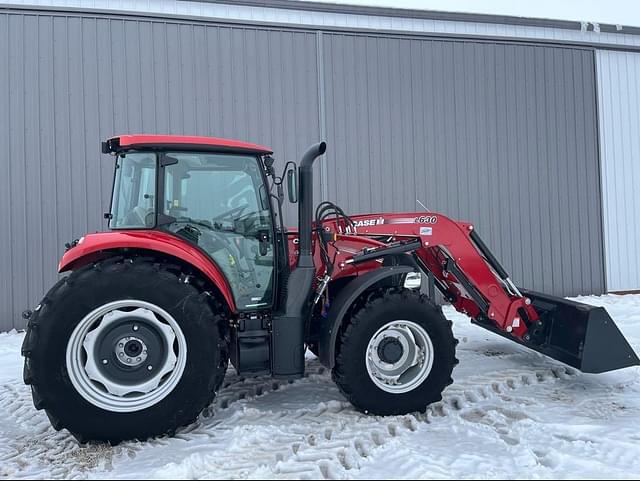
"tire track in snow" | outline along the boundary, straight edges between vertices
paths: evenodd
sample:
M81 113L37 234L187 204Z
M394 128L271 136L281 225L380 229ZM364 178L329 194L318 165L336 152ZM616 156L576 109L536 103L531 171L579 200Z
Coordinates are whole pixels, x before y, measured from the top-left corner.
M114 460L135 458L138 452L150 447L157 447L170 444L171 438L163 437L150 440L146 442L126 442L114 447L104 444L93 444L81 445L65 430L58 432L52 428L44 411L36 411L33 405L29 387L17 380L0 386L0 416L9 426L3 426L0 435L4 440L0 444L0 476L17 479L23 477L47 477L86 479L92 470L110 471ZM188 439L190 433L196 431L203 426L203 421L210 428L206 420L220 415L234 406L237 402L256 399L267 394L304 381L311 376L324 373L326 369L317 362L310 362L305 378L294 381L283 381L270 378L242 378L230 369L228 373L229 380L223 383L223 387L210 407L205 409L195 424L178 429L175 439ZM28 465L29 471L24 471Z
M307 372L304 378L293 381L281 381L270 379L235 379L223 387L219 397L208 412L203 413L198 422L178 432L173 439L164 438L162 442L169 446L176 440L195 441L206 444L206 452L214 455L196 453L183 462L166 466L151 476L171 478L195 478L214 475L226 479L236 477L244 478L259 466L270 472L274 463L287 458L291 452L298 450L311 431L321 431L325 422L323 416L328 415L340 417L351 405L345 401L320 402L309 409L295 411L281 410L264 410L262 405L255 409L247 405L271 393L280 393L290 390L294 392L305 385L333 385L327 370L316 360L307 360Z
M421 423L432 423L449 416L459 415L478 402L507 395L521 388L535 384L554 382L575 375L574 370L562 366L528 373L522 370L512 370L502 373L500 380L496 380L496 374L476 376L465 379L465 386L453 386L446 391L444 400L429 407L426 413L383 418L365 416L357 412L346 402L321 403L316 406L287 413L249 412L247 418L239 417L232 420L234 425L242 424L244 418L247 425L255 425L257 418L269 417L269 425L277 424L280 417L283 422L295 420L296 429L279 431L279 435L265 446L258 440L254 443L242 444L223 453L217 452L211 455L197 454L177 464L164 467L171 476L197 478L219 473L228 476L250 476L258 474L280 477L338 479L349 475L359 469L361 462L392 440L415 432ZM261 471L254 471L259 464Z
M351 433L334 440L330 435L321 443L307 443L304 449L293 453L287 461L281 461L276 467L275 472L287 473L291 471L300 472L290 468L292 464L317 460L318 468L309 470L309 478L315 477L319 473L325 479L342 479L346 472L359 468L359 460L367 458L377 449L382 447L393 439L417 431L419 423L433 423L442 418L460 414L478 402L512 393L520 388L543 383L553 382L575 376L578 372L570 368L558 367L532 373L514 370L504 373L501 381L497 381L495 375L476 376L465 380L465 386L452 386L445 391L443 401L430 406L424 414L412 414L393 417L386 425L386 429L380 427L380 423L390 418L369 418L375 421L371 427L363 433L360 425L358 431L359 435L354 439ZM316 455L319 450L323 450L323 456Z
M116 449L101 445L81 447L67 431L57 432L52 428L44 412L36 411L32 404L30 390L19 381L2 385L0 393L1 416L4 421L1 433L3 439L0 445L0 476L11 478L29 477L34 478L64 477L69 478L86 477L87 470L108 465Z
M291 381L260 377L254 378L245 378L233 373L229 369L227 376L231 377L230 381L225 380L213 403L207 409L206 407L201 416L207 417L211 417L223 410L231 408L236 402L258 398L270 392L276 391L280 389L284 386L296 384L302 382L313 375L321 375L326 372L326 368L320 364L318 360L308 360L304 378Z
M144 442L127 442L115 447L104 445L81 446L65 431L57 432L52 429L44 413L33 410L29 388L16 381L0 388L0 400L4 419L12 418L16 428L0 448L0 474L9 477L46 477L85 478L98 471L110 472L114 464L136 458L142 451L173 447L176 442L205 440L211 444L213 455L195 455L169 468L168 472L182 474L186 477L201 477L213 473L222 473L229 477L255 472L257 466L270 476L287 477L337 479L355 472L372 453L396 438L416 431L420 423L430 423L452 415L456 415L480 401L508 394L522 387L568 377L576 373L572 369L561 367L531 372L516 370L464 378L447 389L443 401L429 407L426 413L385 418L365 416L357 412L346 402L331 401L290 412L266 412L245 407L268 394L296 388L305 383L333 385L328 372L315 360L308 360L306 377L292 382L263 378L243 378L229 371L228 378L212 405L206 409L195 424L178 430L175 438L159 438ZM261 425L292 425L286 428L277 430L273 439L257 439L230 449L223 445L242 432L242 426ZM29 470L23 473L25 456L28 460Z

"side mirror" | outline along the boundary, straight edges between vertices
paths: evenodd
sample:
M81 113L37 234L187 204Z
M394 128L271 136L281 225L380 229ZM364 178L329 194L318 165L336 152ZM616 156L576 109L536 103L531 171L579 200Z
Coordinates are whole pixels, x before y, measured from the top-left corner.
M298 180L297 169L294 165L290 170L287 171L287 176L288 196L291 203L298 203Z

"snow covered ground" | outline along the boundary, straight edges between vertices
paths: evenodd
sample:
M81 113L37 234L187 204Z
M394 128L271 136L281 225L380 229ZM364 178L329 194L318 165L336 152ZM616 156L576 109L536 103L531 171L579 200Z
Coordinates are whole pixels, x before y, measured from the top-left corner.
M196 424L180 431L174 439L164 438L145 443L129 442L116 447L100 445L79 446L67 432L54 432L43 412L34 411L28 389L21 381L22 362L19 352L23 334L0 334L0 477L15 478L318 478L322 479L351 478L638 478L640 474L640 368L600 375L584 375L469 324L466 318L447 309L460 342L458 353L461 363L454 372L455 382L445 393L443 402L431 407L426 414L382 418L368 417L354 411L334 386L329 375L315 359L308 359L308 377L292 383L264 379L241 379L230 370L223 391ZM640 296L611 296L581 298L577 300L605 306L636 350L640 352Z

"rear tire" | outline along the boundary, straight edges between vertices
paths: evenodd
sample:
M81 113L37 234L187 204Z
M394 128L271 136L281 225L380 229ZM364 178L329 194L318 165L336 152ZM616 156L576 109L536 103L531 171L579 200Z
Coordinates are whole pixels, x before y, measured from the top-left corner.
M338 337L336 362L333 372L333 379L347 399L359 410L368 414L383 415L399 415L414 412L424 412L428 405L441 400L443 390L453 382L451 376L453 369L458 362L455 356L456 340L453 335L450 322L444 316L440 307L433 304L427 297L406 289L378 290L355 306L350 318L346 321ZM398 377L381 375L393 372L392 366L404 374ZM410 347L412 340L415 346Z
M127 258L117 257L82 267L57 283L49 292L31 316L23 347L25 383L31 385L35 408L45 410L55 429L67 428L80 442L101 441L116 443L130 439L143 440L163 434L173 435L177 428L192 423L214 397L224 378L228 362L228 347L221 305L207 293L194 277L185 275L179 266L148 258ZM142 388L141 392L131 391L131 385ZM103 311L112 318L123 318L114 323ZM122 339L131 343L123 347ZM90 355L94 363L90 371ZM165 370L158 372L159 366L165 366ZM132 404L132 398L142 401Z

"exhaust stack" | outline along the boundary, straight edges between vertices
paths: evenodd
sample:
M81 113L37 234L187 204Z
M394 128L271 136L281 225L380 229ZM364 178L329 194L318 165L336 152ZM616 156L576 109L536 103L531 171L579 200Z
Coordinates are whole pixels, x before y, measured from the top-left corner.
M313 199L313 164L316 158L322 155L326 152L326 142L321 142L310 146L303 156L299 166L299 204L298 208L299 228L299 255L297 267L313 267L312 246Z
M283 316L275 316L272 322L272 373L274 377L286 379L293 379L301 377L304 372L304 345L305 323L309 316L311 307L311 297L313 293L313 284L316 273L312 252L313 194L313 164L316 158L325 153L326 149L326 142L321 142L311 146L302 157L299 167L299 254L297 266L290 274L287 281L292 288L287 288L287 298Z

